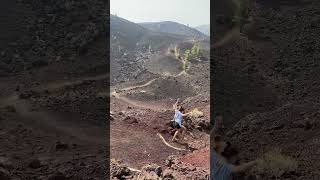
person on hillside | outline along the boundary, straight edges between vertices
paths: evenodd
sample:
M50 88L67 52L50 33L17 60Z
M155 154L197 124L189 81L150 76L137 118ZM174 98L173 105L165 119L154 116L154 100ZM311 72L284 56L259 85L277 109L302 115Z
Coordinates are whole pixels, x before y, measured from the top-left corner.
M180 99L178 98L174 104L173 105L173 109L175 110L180 106L182 106L181 103Z
M177 105L175 110L174 121L174 126L176 130L172 139L172 141L176 141L178 140L177 138L178 134L179 134L183 135L186 130L186 129L183 125L183 117L184 117L190 114L191 113L185 113L184 115L184 110L181 105Z
M230 143L225 142L221 140L221 136L215 136L214 139L213 148L210 158L211 156L211 180L233 180L234 176L238 174L239 173L245 172L249 170L257 164L257 160L252 161L241 165L234 165L228 162L228 159L235 155L236 154L228 153L228 149L232 148L231 147Z
M217 113L214 124L213 131L213 135L223 135L224 133L223 118L223 116L221 114Z

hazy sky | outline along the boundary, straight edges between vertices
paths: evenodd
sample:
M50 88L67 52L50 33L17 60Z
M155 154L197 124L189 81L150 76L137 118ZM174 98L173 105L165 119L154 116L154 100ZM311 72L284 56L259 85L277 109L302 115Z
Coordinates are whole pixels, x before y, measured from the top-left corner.
M147 22L170 21L174 21L183 24L188 24L191 26L196 26L206 24L210 24L210 0L110 0L110 6L111 14L117 14L117 16L124 18L130 21L137 22Z

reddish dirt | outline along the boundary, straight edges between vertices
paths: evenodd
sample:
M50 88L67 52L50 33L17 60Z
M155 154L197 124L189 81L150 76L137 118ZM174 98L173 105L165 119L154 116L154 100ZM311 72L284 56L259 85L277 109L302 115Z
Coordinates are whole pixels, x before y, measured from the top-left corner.
M143 169L146 164L156 164L170 171L171 167L167 168L167 162L169 157L174 156L178 164L185 164L182 166L178 165L172 168L176 178L180 179L184 179L188 176L203 177L208 174L209 168L209 140L208 135L204 132L194 129L192 131L196 138L192 138L187 134L186 136L187 140L182 140L178 143L171 142L173 130L168 126L173 117L174 112L171 108L175 100L166 99L162 102L166 104L169 110L162 110L155 108L160 101L154 102L146 100L141 102L147 106L144 108L139 105L125 101L117 96L111 96L111 108L113 119L111 122L111 157L121 161L123 166L138 169ZM204 117L199 119L195 119L195 124L201 124L206 118L208 122L209 111L208 98L199 96L194 98L189 98L185 106L187 112L196 107L200 110L204 110ZM160 133L169 144L177 148L184 149L187 151L180 151L166 145L156 133ZM136 89L124 88L124 91L118 90L123 96L130 91L136 91ZM129 176L133 178L139 175L149 177L150 172L144 172ZM186 168L192 171L186 175ZM194 164L190 163L192 160L196 160ZM200 148L200 151L192 151ZM201 149L207 147L204 151Z
M113 158L120 159L131 167L140 168L145 165L149 163L157 163L161 165L168 156L181 153L166 146L162 141L157 135L156 133L164 127L164 123L170 121L171 114L166 117L158 118L162 115L167 114L167 113L156 112L151 110L138 109L129 105L133 109L128 109L128 104L120 102L116 99L112 99L111 104L116 103L117 105L111 107L113 113L118 113L114 116L115 120L111 122L111 157ZM132 122L124 120L127 116L138 121ZM123 112L123 115L119 115L119 112ZM170 142L169 138L166 140Z
M194 152L190 154L188 154L184 156L179 159L180 160L184 162L192 165L196 167L201 167L209 169L210 167L210 148L206 148Z

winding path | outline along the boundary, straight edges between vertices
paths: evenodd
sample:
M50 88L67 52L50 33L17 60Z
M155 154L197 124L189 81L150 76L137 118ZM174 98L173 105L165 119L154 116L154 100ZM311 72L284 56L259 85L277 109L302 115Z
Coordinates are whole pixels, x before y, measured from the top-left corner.
M155 78L149 81L144 84L140 85L131 86L117 90L120 91L118 92L114 90L114 91L111 92L111 96L115 97L115 98L120 100L131 105L145 109L151 109L157 111L163 111L172 110L172 108L164 108L163 105L156 105L153 103L147 103L139 101L132 100L126 97L120 96L119 92L120 92L128 91L131 90L148 86L158 79L160 79L159 77L157 78ZM178 77L184 75L188 75L185 71L181 71L178 75L172 76L174 77ZM108 95L105 93L100 93L99 95L104 96Z
M74 137L80 140L93 142L100 144L105 143L104 135L98 132L101 127L90 126L91 132L87 131L88 123L79 124L79 121L73 121L63 115L59 115L56 113L45 111L47 110L34 111L31 103L24 99L19 98L19 94L14 93L10 95L1 99L0 100L0 107L10 106L15 108L16 113L21 117L20 120L24 123L29 126L34 127L50 132L60 134L65 134L71 137ZM80 84L88 80L102 80L108 77L108 74L98 75L100 76L89 77L79 80L56 82L45 85L35 87L29 90L42 93L44 89L50 91L59 89L68 86ZM91 131L95 128L96 130Z

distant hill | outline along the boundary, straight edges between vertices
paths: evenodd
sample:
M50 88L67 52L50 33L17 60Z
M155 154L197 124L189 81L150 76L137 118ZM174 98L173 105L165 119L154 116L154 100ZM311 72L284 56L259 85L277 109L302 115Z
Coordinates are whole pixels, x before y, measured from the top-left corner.
M154 22L138 23L142 26L148 29L153 31L158 32L168 33L181 35L191 37L189 38L193 38L204 39L209 37L196 29L179 23L170 21L164 21L162 22Z
M153 50L162 50L167 48L170 44L174 44L185 40L191 37L166 33L161 32L153 31L140 25L119 17L110 14L110 36L111 48L116 48L111 52L116 52L121 50L148 50L150 45Z
M139 25L122 18L112 15L110 15L110 30L111 34L110 38L112 45L118 44L122 46L125 46L126 49L134 49L141 38L147 33L148 33L148 30Z
M196 29L204 34L208 36L210 36L210 25L199 25L201 26L196 26L195 29Z

